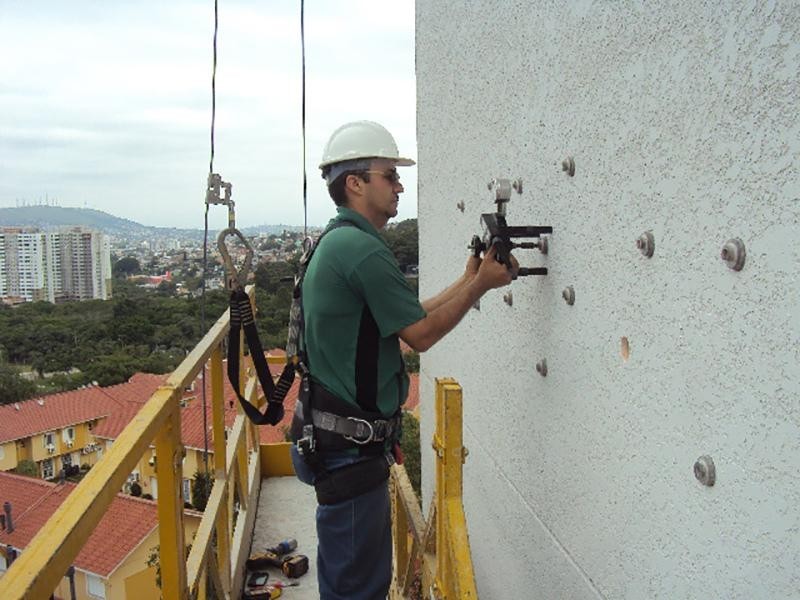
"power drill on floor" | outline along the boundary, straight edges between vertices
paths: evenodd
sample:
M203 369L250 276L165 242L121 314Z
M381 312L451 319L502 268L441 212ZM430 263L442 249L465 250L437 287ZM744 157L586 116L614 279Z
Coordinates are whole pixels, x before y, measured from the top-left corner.
M247 568L251 570L261 569L269 566L281 569L284 574L289 577L296 578L306 573L308 569L308 559L305 555L284 556L298 547L296 539L287 539L272 547L268 548L263 552L252 555L246 562Z

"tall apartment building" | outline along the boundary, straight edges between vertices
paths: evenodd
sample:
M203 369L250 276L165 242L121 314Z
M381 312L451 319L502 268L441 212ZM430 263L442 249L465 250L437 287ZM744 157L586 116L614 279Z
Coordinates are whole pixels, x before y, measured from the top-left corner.
M2 230L0 230L0 298L6 297L7 293L7 274L5 246L5 236Z
M0 229L0 297L12 301L30 301L45 300L53 303L72 300L107 299L111 296L111 286L110 243L108 237L96 231L80 227L44 232L34 229L10 228Z
M44 247L44 240L41 232L35 229L13 228L0 229L0 237L4 251L1 260L0 272L4 280L4 290L3 297L16 301L34 301L47 299L45 288Z

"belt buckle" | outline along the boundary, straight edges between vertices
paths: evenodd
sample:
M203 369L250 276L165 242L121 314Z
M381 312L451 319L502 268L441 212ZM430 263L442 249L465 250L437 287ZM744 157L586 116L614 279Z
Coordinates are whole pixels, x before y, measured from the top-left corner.
M361 440L354 437L353 436L343 435L344 438L355 443L359 445L364 445L369 443L373 441L374 435L374 429L371 423L365 419L361 419L353 417L347 417L347 419L356 423L362 423L366 425L369 430L369 434L366 439Z

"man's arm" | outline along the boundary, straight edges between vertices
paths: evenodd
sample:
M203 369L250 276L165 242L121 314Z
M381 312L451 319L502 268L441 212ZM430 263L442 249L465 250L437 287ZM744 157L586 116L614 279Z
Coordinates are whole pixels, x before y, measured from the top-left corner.
M453 290L454 285L443 293L451 293L450 298L428 313L426 317L399 331L397 335L418 352L425 352L454 328L475 303L489 290L510 284L519 267L517 261L512 257L514 268L510 270L502 263L497 262L495 258L496 252L493 246L486 254L477 273L472 279Z
M424 310L428 313L432 312L456 296L458 292L472 280L476 276L482 259L472 256L470 256L464 273L452 284L447 288L435 296L426 300L421 303Z

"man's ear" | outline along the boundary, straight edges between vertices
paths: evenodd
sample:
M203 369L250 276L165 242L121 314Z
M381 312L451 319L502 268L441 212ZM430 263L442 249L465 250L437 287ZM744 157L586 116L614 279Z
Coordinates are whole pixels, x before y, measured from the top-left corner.
M354 174L347 174L345 182L345 189L356 195L362 195L362 190L363 182L361 178Z

